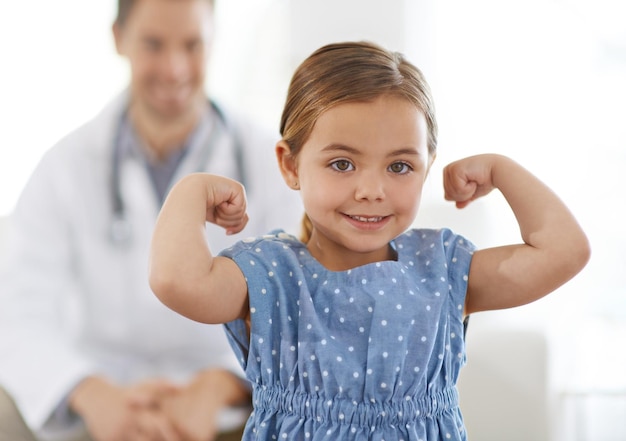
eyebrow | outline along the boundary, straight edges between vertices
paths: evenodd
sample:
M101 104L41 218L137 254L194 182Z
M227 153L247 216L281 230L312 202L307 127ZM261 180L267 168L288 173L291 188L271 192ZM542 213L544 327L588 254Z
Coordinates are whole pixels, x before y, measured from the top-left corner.
M326 152L341 151L352 154L356 155L360 155L361 151L356 148L342 144L333 143L326 146L322 149L322 152ZM393 151L387 156L392 157L407 155L418 156L420 155L417 149L409 147L404 147Z

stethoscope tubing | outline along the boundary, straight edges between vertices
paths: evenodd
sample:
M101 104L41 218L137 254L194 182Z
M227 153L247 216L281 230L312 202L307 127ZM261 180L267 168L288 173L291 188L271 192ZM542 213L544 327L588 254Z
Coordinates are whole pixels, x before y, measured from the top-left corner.
M124 114L118 126L116 135L114 139L111 160L110 183L111 209L111 217L108 235L108 239L112 245L121 248L127 248L132 241L132 228L127 218L126 209L121 190L121 133ZM243 144L238 132L228 119L220 107L213 100L208 100L211 109L216 116L217 123L212 129L207 140L202 146L201 157L199 163L199 171L205 168L215 147L221 135L225 133L232 138L234 154L240 181L245 184L246 174L243 151Z

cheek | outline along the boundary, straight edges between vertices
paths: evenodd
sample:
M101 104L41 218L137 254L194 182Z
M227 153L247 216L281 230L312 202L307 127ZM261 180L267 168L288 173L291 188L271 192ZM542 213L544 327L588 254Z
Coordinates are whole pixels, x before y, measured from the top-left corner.
M344 199L348 190L347 186L340 186L331 179L305 174L299 176L300 191L302 200L307 210L315 211L329 207L334 207Z
M327 186L322 183L314 183L303 181L300 182L300 191L303 202L307 205L311 206L311 208L329 205L336 197L336 192L329 191Z
M421 200L422 187L421 183L416 182L415 185L404 186L396 191L388 192L388 197L392 198L393 204L398 212L414 215L417 213Z
M189 63L192 70L199 76L203 76L207 69L208 63L208 57L201 55L196 55L191 58Z
M157 65L155 61L150 57L143 55L137 55L131 60L132 68L133 79L137 82L145 82L149 80L154 74Z

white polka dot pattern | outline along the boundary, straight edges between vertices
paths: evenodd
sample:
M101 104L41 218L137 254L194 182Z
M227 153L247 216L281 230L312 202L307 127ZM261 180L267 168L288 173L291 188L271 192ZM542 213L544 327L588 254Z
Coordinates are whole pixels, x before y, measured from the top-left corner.
M226 324L228 336L253 387L254 411L250 418L244 439L383 440L451 439L463 441L466 437L458 404L456 386L459 370L465 361L462 308L473 247L468 240L444 230L411 230L393 241L399 260L380 262L341 272L328 271L313 258L298 240L281 232L237 244L221 253L237 263L247 279L251 314L251 334L249 338L244 323L240 320Z

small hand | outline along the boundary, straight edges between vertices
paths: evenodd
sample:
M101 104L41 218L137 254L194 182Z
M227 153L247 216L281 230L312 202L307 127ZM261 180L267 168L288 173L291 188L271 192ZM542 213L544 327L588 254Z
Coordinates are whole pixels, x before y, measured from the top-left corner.
M243 185L236 181L220 176L212 176L207 190L208 194L206 220L222 227L226 229L227 234L234 234L240 232L244 228L248 221L248 216L246 211L247 205L245 191Z
M492 181L492 168L498 156L485 154L466 158L453 162L445 167L443 172L444 190L444 196L446 200L455 202L457 208L464 208L471 202L481 197L486 195L494 189L494 185Z

